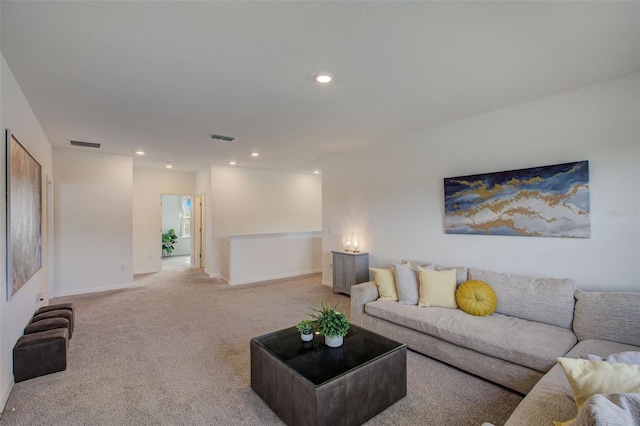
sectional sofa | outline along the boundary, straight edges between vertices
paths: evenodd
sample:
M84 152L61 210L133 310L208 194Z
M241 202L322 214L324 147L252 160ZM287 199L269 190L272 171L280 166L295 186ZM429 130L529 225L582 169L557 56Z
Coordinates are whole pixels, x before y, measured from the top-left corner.
M374 281L356 285L351 288L351 321L355 324L406 343L409 348L526 395L506 425L552 425L554 421L566 421L578 415L572 392L562 367L555 361L560 357L578 358L585 355L597 355L602 357L622 351L640 351L640 293L589 292L577 290L573 280L506 274L474 268L456 267L458 284L466 280L480 280L492 286L497 298L497 306L494 314L484 317L470 315L459 309L406 305L390 300L379 300L378 287ZM431 269L445 270L454 268L425 262L411 262Z

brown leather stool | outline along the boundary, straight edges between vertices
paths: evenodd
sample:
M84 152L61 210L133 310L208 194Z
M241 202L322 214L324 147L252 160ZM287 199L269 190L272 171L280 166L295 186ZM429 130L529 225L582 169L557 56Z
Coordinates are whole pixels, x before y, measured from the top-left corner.
M71 339L73 334L72 325L72 319L73 315L72 311L64 309L57 310L53 310L37 314L31 319L30 323L32 324L37 322L43 320L54 318L65 318L69 322L68 331L68 338Z
M16 383L36 377L56 372L65 370L67 366L68 328L57 328L50 330L42 331L21 336L14 347L13 352L13 361L14 379Z
M71 316L70 324L72 333L74 330L75 325L74 302L67 302L66 303L62 303L45 306L39 308L35 314L36 315L47 312L55 310L65 309L71 311L72 315Z

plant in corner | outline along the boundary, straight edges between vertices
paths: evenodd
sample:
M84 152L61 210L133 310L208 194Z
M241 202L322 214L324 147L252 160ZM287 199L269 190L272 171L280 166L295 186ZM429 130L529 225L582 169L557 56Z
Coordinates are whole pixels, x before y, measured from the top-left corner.
M174 246L178 237L175 233L175 229L169 229L167 233L162 233L162 244L163 256L170 254L174 250Z
M318 331L325 336L325 345L332 347L338 347L342 345L343 341L343 337L347 335L349 328L349 322L345 314L337 310L337 304L333 307L320 302L320 305L319 309L312 309L316 313L309 315L316 320Z
M296 326L297 329L300 334L303 341L311 341L313 338L313 332L315 325L314 321L305 319L299 322Z

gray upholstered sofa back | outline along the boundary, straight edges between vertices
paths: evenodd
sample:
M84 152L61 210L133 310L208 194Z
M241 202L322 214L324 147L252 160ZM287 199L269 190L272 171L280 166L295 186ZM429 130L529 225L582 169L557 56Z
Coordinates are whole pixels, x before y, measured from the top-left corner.
M401 263L409 262L413 268L420 266L421 267L438 271L456 269L456 278L457 286L464 282L468 280L468 268L460 266L448 266L439 264L435 264L430 262L424 261L407 259L403 259Z
M592 292L577 290L575 294L576 302L573 329L579 341L589 339L598 339L633 345L640 346L640 293L610 292Z
M498 303L495 312L520 318L571 329L573 320L575 283L570 279L540 278L529 276L499 273L475 268L469 268L469 279L484 281L492 287L496 294Z

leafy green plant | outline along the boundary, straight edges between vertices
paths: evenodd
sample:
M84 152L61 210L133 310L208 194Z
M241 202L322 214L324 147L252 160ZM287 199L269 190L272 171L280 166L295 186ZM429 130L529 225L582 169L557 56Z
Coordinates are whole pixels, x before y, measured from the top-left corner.
M316 320L318 331L323 335L329 337L343 337L347 335L349 327L349 322L345 314L337 310L338 303L333 307L326 305L321 300L319 309L312 308L315 314L308 314Z
M164 254L170 254L174 250L176 241L177 241L178 237L175 233L175 229L169 229L168 233L162 233L162 249Z
M313 333L314 328L315 324L313 320L304 320L300 321L296 326L297 329L299 333L307 335Z

